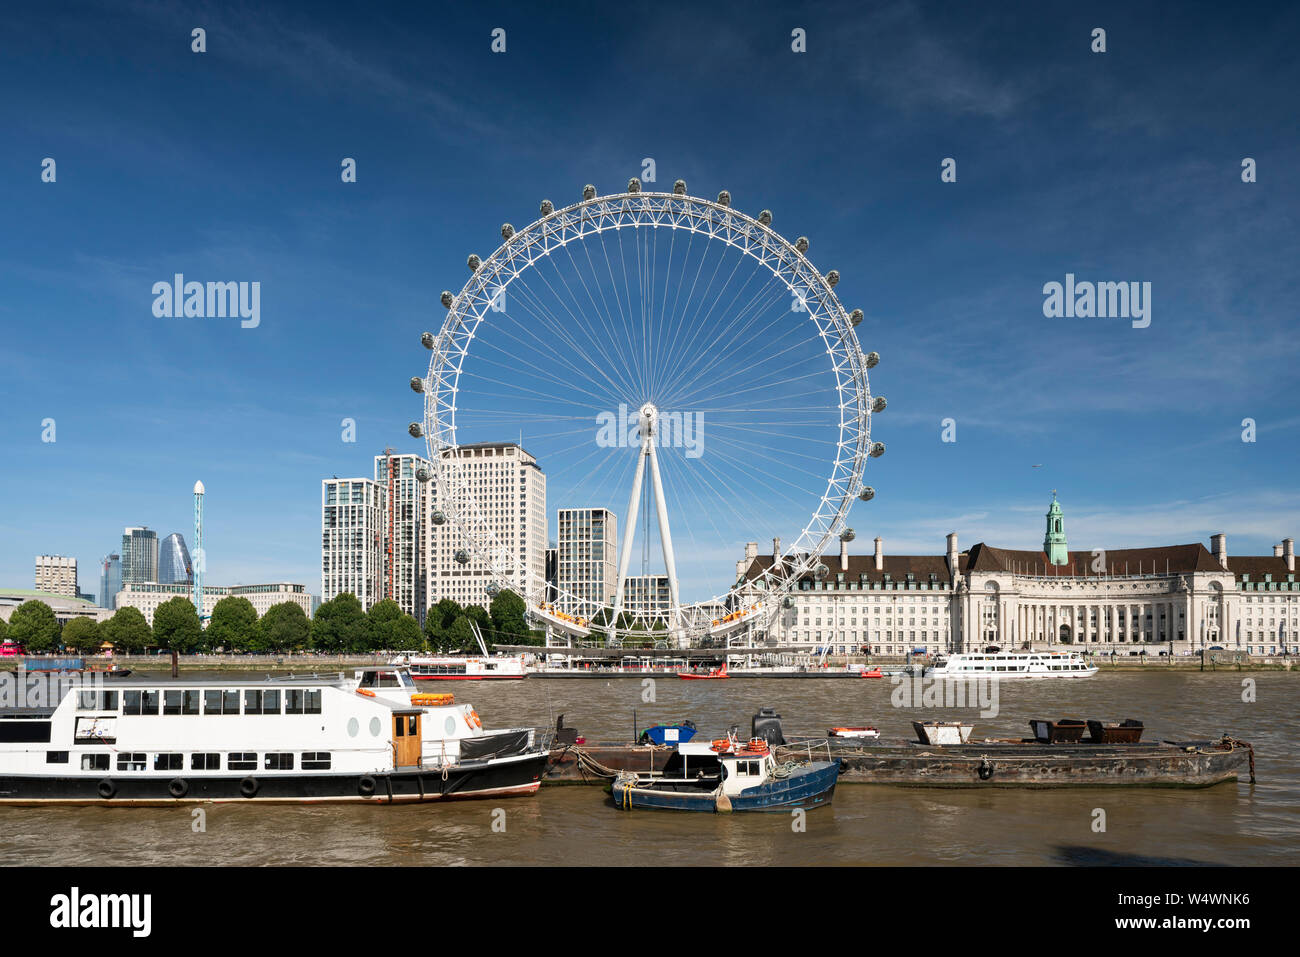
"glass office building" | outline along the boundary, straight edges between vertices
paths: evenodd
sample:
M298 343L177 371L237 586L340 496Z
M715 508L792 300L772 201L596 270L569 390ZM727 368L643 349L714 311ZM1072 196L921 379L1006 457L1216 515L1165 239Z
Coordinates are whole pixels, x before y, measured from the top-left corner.
M183 536L179 533L172 533L163 542L159 550L157 573L157 583L165 584L193 583L193 570L190 556Z

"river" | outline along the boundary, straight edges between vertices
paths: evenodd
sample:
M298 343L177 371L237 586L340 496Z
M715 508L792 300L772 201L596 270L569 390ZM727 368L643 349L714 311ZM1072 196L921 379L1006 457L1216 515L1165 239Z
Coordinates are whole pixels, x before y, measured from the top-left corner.
M1295 674L1212 672L1105 673L1087 680L1004 682L996 718L975 718L975 737L1027 734L1029 717L1138 718L1146 723L1145 739L1216 737L1225 732L1256 745L1258 784L1228 784L1201 790L1122 788L1043 790L914 789L841 784L830 807L809 812L801 830L792 815L630 814L616 810L597 787L546 786L534 797L396 807L208 805L197 821L191 808L0 808L0 864L65 865L477 865L941 865L1139 863L1300 865L1300 721ZM833 725L871 723L888 736L908 736L913 718L972 718L971 712L893 708L890 680L743 679L693 682L660 677L650 689L637 679L532 679L516 682L457 683L457 700L472 702L488 726L552 724L559 713L590 740L630 740L635 709L639 726L690 718L710 738L736 723L748 734L750 716L762 705L778 709L788 733L821 732ZM1243 679L1255 682L1255 701L1243 701ZM1095 830L1101 809L1106 830Z

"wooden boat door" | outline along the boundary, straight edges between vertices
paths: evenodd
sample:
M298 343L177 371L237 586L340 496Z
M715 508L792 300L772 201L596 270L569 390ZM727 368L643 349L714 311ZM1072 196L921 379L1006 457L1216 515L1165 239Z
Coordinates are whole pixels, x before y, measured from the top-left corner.
M420 714L395 714L393 719L394 767L410 767L419 766L421 758L421 741Z

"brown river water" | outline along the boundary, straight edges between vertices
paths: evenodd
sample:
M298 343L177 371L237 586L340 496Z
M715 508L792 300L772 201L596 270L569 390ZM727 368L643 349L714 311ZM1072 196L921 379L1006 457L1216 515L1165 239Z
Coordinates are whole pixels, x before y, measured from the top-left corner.
M890 680L804 679L735 679L708 683L659 677L647 704L641 679L529 679L524 681L455 683L458 701L472 702L488 727L514 725L552 726L559 712L589 740L631 740L634 708L639 726L690 719L710 738L736 723L748 734L750 716L762 705L779 710L787 733L821 733L833 725L873 724L888 736L910 736L912 719L973 718L976 736L1025 736L1031 717L1137 718L1146 722L1145 738L1216 738L1224 732L1255 744L1258 780L1203 789L1088 788L1055 790L916 789L842 783L831 806L808 812L803 831L789 814L624 813L598 787L546 786L534 797L437 805L271 807L237 804L205 806L204 830L196 830L192 808L0 808L0 865L87 865L780 865L1300 864L1300 678L1290 673L1104 673L1087 680L1007 682L1000 688L999 717L983 719L966 712L893 708ZM1255 702L1242 702L1242 680L1255 681ZM1093 831L1096 808L1105 811L1105 832Z

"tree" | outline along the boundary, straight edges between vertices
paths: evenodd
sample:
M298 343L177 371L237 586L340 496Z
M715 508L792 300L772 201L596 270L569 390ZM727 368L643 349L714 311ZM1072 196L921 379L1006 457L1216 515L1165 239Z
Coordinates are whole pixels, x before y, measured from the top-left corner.
M215 604L206 632L206 644L213 648L221 647L228 651L240 650L244 651L251 650L259 639L258 616L253 604L245 597L229 595L222 598Z
M339 654L368 650L368 621L359 601L352 593L342 593L320 605L313 620L311 631L313 648Z
M477 643L474 637L470 618L462 614L455 619L445 633L445 645L447 651L469 651L477 648Z
M451 648L448 632L454 620L464 612L458 602L449 598L443 598L435 605L430 607L425 620L424 633L428 647L435 652L445 652Z
M190 653L200 650L205 646L203 630L196 609L190 600L180 595L160 604L154 612L153 633L154 642L161 648L182 653Z
M289 651L301 649L309 646L311 635L311 625L302 606L290 600L270 607L258 622L258 635L257 650L266 651Z
M14 610L9 620L8 639L23 646L30 652L40 652L53 650L57 645L60 633L60 627L53 611L49 605L39 600L28 600Z
M392 650L411 651L421 649L423 643L420 626L412 616L405 614L397 603L389 598L374 604L367 615L372 650Z
M8 622L4 619L0 617L0 641L5 640L8 626Z
M493 598L489 608L494 643L507 644L530 644L535 643L530 635L525 616L526 612L526 604L518 594L511 590L503 590Z
M113 616L98 627L101 639L113 643L116 652L140 652L152 643L152 632L144 616L137 608L124 606L117 610Z
M62 638L64 645L76 648L83 651L96 652L99 641L99 629L97 624L93 619L86 617L76 617L67 622L63 629Z

